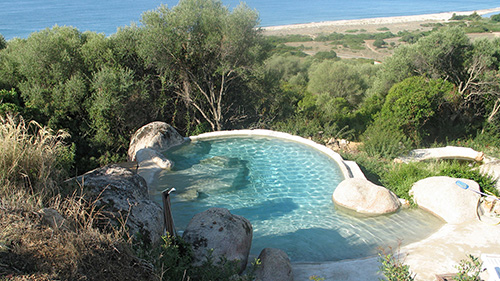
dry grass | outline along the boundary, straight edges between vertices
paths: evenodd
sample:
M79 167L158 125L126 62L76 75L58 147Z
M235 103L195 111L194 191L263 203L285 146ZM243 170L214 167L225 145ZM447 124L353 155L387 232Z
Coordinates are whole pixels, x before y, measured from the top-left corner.
M64 174L59 165L67 150L62 140L68 135L61 131L55 133L33 122L26 123L22 118L8 116L0 119L0 280L155 280L152 268L132 254L130 241L125 240L124 229L108 229L104 232L96 226L102 224L103 215L93 202L86 199L82 190L72 191L68 197L60 195L59 182ZM62 220L54 225L56 218L45 215L41 210L48 207Z
M63 175L63 171L58 167L68 153L68 149L62 141L70 135L62 131L53 132L49 129L41 126L37 123L33 121L26 123L21 116L14 117L9 115L0 119L0 195L4 195L12 192L12 188L29 191L33 195L37 195L43 198L57 193L57 182ZM9 190L4 189L9 186Z

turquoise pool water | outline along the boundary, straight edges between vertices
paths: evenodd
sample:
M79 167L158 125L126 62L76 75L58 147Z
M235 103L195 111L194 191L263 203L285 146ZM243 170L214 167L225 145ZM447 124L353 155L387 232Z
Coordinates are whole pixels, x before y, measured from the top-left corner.
M278 138L251 136L253 137L223 137L192 142L175 148L167 152L167 157L175 162L173 171L162 171L155 180L154 196L159 203L161 202L160 192L168 187L175 187L177 191L171 197L173 213L176 229L182 233L192 216L211 207L223 207L250 220L254 229L251 254L258 255L263 248L270 247L280 248L286 252L292 261L330 261L363 257L376 254L379 247L396 246L401 242L405 244L423 239L439 228L443 224L439 219L423 211L415 209L403 210L391 215L373 217L361 216L336 208L332 202L331 195L343 176L336 162L322 152L303 144Z

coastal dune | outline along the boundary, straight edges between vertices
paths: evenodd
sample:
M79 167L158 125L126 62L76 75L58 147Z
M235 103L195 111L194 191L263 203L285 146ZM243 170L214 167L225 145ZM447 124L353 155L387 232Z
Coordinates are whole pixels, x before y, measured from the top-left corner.
M480 15L484 15L493 13L500 12L500 7L495 8L473 11L451 12L406 16L386 17L348 20L328 21L286 25L261 27L265 35L279 35L300 34L313 36L321 33L344 32L350 29L364 29L368 32L372 32L381 27L386 27L393 32L397 32L403 30L413 30L421 28L421 24L428 23L448 21L454 14L459 15L469 15L475 12Z

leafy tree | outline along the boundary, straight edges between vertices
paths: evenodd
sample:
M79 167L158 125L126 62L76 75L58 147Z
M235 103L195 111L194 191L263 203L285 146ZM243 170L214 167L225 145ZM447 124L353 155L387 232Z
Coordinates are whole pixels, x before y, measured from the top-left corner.
M376 39L373 44L376 48L381 48L385 45L387 45L387 41L386 43L383 39L378 38L380 39Z
M7 43L3 35L0 34L0 50L5 49L7 47Z
M367 87L366 83L362 78L356 67L342 62L336 62L328 60L318 64L312 65L309 71L309 76L308 91L317 94L326 93L333 97L341 97L348 101L353 106L360 102Z
M428 79L421 76L416 76L407 79L395 85L391 89L379 114L376 118L372 127L376 128L372 132L380 131L388 126L396 130L400 130L407 137L416 145L419 145L424 137L428 135L426 128L426 124L435 116L439 106L444 102L445 98L453 92L453 84L442 80Z
M143 121L148 119L145 113L141 114L141 108L147 108L143 100L145 95L142 83L134 81L134 74L132 70L120 68L103 67L101 70L94 74L91 86L93 92L90 101L89 113L92 126L95 131L93 138L96 144L104 146L103 157L109 157L106 152L113 152L115 159L119 154L118 152L127 150L129 139L134 130L141 126Z
M244 97L238 83L259 58L259 50L260 32L256 27L258 23L258 14L242 3L231 12L218 0L181 0L178 5L171 9L163 5L155 11L148 12L143 15L144 33L140 51L146 62L154 66L161 75L165 87L169 87L189 105L196 109L204 121L209 123L212 130L222 130L229 113L234 116L238 114L233 102L240 101Z

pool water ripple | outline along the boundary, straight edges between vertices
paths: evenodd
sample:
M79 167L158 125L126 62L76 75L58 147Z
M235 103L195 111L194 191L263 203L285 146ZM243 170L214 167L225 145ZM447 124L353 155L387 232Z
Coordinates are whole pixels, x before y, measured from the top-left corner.
M343 176L336 162L322 152L303 144L276 138L251 136L253 137L223 137L214 139L200 140L174 148L167 152L167 157L175 162L173 171L164 171L159 174L153 192L157 201L161 202L160 192L168 187L175 187L176 191L171 198L175 225L178 231L184 230L192 216L211 207L223 207L250 220L254 228L254 234L251 253L257 256L263 248L270 247L280 248L288 254L292 261L330 261L363 257L377 254L378 247L397 246L400 241L405 244L423 239L439 228L443 223L437 218L419 209L402 210L392 215L372 217L362 216L343 210L337 210L332 201L331 196L338 183L343 180Z

